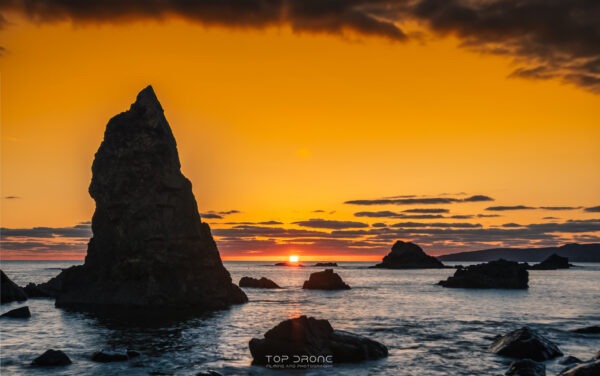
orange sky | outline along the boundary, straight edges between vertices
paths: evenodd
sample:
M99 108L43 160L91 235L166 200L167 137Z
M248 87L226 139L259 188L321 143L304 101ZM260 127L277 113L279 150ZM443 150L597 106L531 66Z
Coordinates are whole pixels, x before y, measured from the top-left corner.
M457 37L432 37L424 41L393 42L384 38L352 34L343 36L296 32L285 26L258 30L205 26L175 18L112 24L33 23L17 14L10 14L10 24L0 31L0 45L6 49L0 60L1 84L1 224L4 229L68 228L90 220L95 204L87 193L93 156L100 143L106 123L114 115L127 109L139 90L152 83L178 142L184 174L192 181L201 213L239 210L220 219L205 218L214 231L223 259L285 259L293 252L305 259L377 260L393 245L393 239L415 240L432 254L502 245L518 246L559 244L565 241L600 242L599 213L583 210L600 204L600 95L554 80L535 81L508 77L516 67L511 57L476 53L460 47ZM510 222L523 226L586 220L590 231L528 230L545 236L490 237L468 242L458 237L439 238L434 232L416 234L409 227L369 242L370 234L333 234L334 229L312 228L296 223L310 219L365 223L367 227L338 229L368 231L379 221L389 228L396 222L468 222L489 230ZM15 235L4 230L1 259L46 258L83 258L87 237ZM456 199L485 194L495 201L436 205L349 205L344 201L406 195L434 197L451 192ZM448 208L441 219L411 219L359 217L354 214L363 211L402 211L417 208ZM324 233L256 236L250 228L226 232L242 222L253 222L251 226L320 231ZM486 211L487 206L571 206L572 210L530 210ZM501 217L476 218L479 214L497 214ZM452 215L471 215L465 219L447 218Z

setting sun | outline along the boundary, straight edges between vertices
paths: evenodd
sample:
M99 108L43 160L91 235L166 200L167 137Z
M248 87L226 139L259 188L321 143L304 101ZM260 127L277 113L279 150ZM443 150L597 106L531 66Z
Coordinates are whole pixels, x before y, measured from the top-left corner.
M299 260L299 256L297 255L290 255L289 258L289 262L292 263L297 263Z

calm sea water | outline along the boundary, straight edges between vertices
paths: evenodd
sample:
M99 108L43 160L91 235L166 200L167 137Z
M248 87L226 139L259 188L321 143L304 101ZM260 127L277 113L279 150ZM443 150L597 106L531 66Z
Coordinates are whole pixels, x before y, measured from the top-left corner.
M530 272L530 288L525 291L448 289L436 286L436 282L452 274L454 270L383 270L367 269L368 263L341 263L337 271L353 289L333 292L301 290L302 283L317 267L293 268L268 266L264 263L226 262L226 266L236 283L243 276L268 277L285 288L280 290L245 289L250 301L244 305L194 318L150 325L143 323L129 324L56 309L52 299L31 299L27 302L33 315L29 320L1 320L1 375L190 375L210 369L226 375L281 375L287 373L253 366L247 342L253 337L261 337L269 329L284 319L305 315L328 319L334 328L355 332L384 343L389 348L389 358L381 360L292 373L317 375L503 375L510 361L486 351L492 337L529 324L557 343L565 354L587 359L600 349L600 336L584 335L569 332L574 328L600 324L600 264L589 264L569 270ZM70 262L3 262L1 267L16 283L43 282L59 273L60 269L75 264ZM70 366L51 369L34 369L27 365L47 348L62 349L74 362ZM130 362L102 364L92 362L89 357L94 350L133 348L144 354ZM549 376L565 367L552 360L546 363ZM2 313L23 304L13 303L0 306Z

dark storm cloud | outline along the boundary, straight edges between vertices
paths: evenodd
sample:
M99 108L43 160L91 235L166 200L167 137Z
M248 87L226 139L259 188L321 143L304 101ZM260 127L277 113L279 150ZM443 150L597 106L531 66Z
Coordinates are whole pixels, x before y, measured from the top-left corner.
M309 219L309 220L293 222L291 223L304 227L326 229L334 229L357 228L365 228L370 226L364 222L346 221L329 220L321 219Z
M418 208L414 209L411 209L403 210L403 212L408 213L416 213L429 214L444 213L448 213L449 211L448 209L438 208Z
M522 225L515 223L506 223L501 225L503 226L501 227L508 228L518 228L523 227Z
M515 206L495 206L486 208L485 210L490 211L503 211L522 210L530 210L535 209L537 208L521 205L517 205Z
M383 228L388 226L384 223L380 222L377 222L372 224L372 227L377 228Z
M595 206L593 207L588 207L584 209L584 211L589 212L600 212L600 206Z
M242 213L238 210L230 210L226 211L222 211L217 214L224 215L228 215Z
M193 1L171 0L74 1L70 0L4 0L0 5L0 10L17 12L36 22L49 22L67 20L77 23L125 22L140 19L162 19L177 17L207 25L219 25L237 28L259 28L288 25L295 31L324 33L341 35L349 30L364 35L372 35L400 41L406 40L408 36L399 25L406 22L417 21L435 34L440 35L452 34L460 38L463 47L485 53L506 55L514 58L517 66L511 76L529 79L559 79L600 94L600 2L596 0L239 0L226 1L202 0ZM4 16L0 16L0 28L9 23ZM415 39L422 38L423 32L416 32Z
M415 2L411 13L424 21L434 30L443 34L454 34L461 38L465 47L489 53L511 55L520 65L511 76L533 79L545 79L557 77L600 94L600 77L597 69L600 56L600 2L593 0L530 0L526 1L486 0L422 0Z
M16 196L12 196L12 195L10 196L4 196L3 199L12 200L16 199L20 199L22 197Z
M1 228L0 231L2 239L16 237L39 238L53 238L57 237L74 238L82 238L89 239L92 235L91 226L89 222L83 222L79 224L71 227L59 227L61 228L47 227L19 228L17 229L5 228Z
M477 217L480 218L488 218L501 217L501 215L497 214L478 214Z

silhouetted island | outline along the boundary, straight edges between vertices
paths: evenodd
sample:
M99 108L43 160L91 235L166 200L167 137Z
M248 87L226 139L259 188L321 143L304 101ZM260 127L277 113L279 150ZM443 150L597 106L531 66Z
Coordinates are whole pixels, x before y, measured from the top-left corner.
M334 330L328 321L305 316L294 318L283 321L273 328L266 332L263 339L254 338L250 340L249 346L253 359L253 364L280 367L291 366L296 367L303 366L328 365L335 363L356 362L387 357L388 351L384 345L368 338L344 331Z
M93 236L90 240L84 265L68 268L48 284L56 288L56 307L93 311L112 310L175 311L220 309L247 301L247 297L239 287L232 283L230 275L223 265L208 225L201 220L190 182L181 172L176 142L153 88L149 86L140 92L129 110L113 117L107 125L103 141L96 154L92 167L92 180L88 191L97 204L92 220Z
M444 265L438 260L435 257L427 255L419 246L411 242L397 241L393 246L390 253L383 258L382 262L370 267L373 268L401 269L417 269L440 268L444 268Z
M293 267L304 267L304 265L298 263L286 262L280 262L275 264L274 265L274 266L278 266Z
M507 289L528 289L528 276L527 265L501 259L483 264L472 265L465 267L459 267L455 272L455 274L444 281L438 283L444 287L457 288L484 288Z
M498 248L467 252L456 253L438 256L438 260L454 262L465 261L492 261L500 258L511 261L526 262L541 262L555 252L558 256L568 257L571 262L600 262L600 243L591 243L589 244L568 244L558 247L532 248Z
M339 265L335 262L321 262L313 265L315 267L336 267Z
M566 257L562 257L554 253L546 259L540 263L529 267L530 270L546 270L567 269L573 265L569 263L569 259Z

